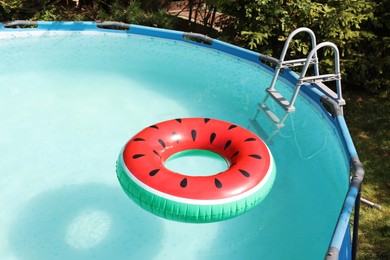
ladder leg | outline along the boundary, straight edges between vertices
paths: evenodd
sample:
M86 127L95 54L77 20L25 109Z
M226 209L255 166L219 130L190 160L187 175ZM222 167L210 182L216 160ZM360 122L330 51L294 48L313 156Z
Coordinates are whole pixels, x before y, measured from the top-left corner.
M261 107L261 105L265 103L269 96L267 94L262 101L261 104L260 102L258 107L259 108L257 108L255 113L252 118L252 120L256 120L257 117L260 111Z
M254 120L252 121L256 120L258 115L260 111L259 109L256 109L256 111L251 120Z
M280 121L278 125L278 128L280 128L284 127L284 123L287 118L289 114L289 112L286 112L283 117Z
M295 89L293 96L289 104L288 110L289 108L289 110L293 108L294 106L295 101L298 95L300 88L302 84L303 83L300 83L298 82Z
M281 68L278 66L277 66L275 71L274 76L271 83L269 88L267 89L274 90L274 85L275 87L276 81L277 79Z

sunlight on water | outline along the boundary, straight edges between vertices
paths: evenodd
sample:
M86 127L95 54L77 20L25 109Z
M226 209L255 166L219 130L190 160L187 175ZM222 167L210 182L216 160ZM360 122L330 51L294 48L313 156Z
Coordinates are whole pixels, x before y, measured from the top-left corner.
M102 211L97 210L93 211L89 211L83 212L72 221L66 233L65 239L68 244L72 247L76 249L88 249L95 246L101 242L107 234L110 228L111 224L111 219L108 214Z

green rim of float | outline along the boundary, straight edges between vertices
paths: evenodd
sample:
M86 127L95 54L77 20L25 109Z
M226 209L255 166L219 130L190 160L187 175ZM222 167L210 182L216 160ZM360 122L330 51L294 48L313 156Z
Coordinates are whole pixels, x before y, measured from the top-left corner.
M255 207L267 196L273 185L276 173L275 163L271 154L264 142L249 130L230 123L219 120L206 118L182 118L163 122L146 128L133 137L125 146L120 153L117 163L117 175L120 185L130 199L144 209L160 217L176 221L194 223L205 223L226 220L240 215ZM171 171L164 167L165 161L171 156L183 151L192 149L200 149L215 152L226 160L229 166L228 170L209 176L189 176Z

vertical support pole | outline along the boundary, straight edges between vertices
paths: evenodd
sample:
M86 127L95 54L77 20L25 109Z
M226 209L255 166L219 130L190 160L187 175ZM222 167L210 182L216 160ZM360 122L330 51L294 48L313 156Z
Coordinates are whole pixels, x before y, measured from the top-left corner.
M360 206L361 190L360 188L355 202L354 213L353 233L352 236L352 250L351 254L352 260L356 260L357 251L358 239L358 228L359 224Z

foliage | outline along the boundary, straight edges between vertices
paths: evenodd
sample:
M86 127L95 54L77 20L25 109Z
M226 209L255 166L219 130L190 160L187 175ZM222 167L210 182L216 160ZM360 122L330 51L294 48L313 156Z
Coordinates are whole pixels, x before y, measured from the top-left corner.
M99 9L97 16L97 20L106 20L119 21L128 23L139 24L156 27L167 28L173 28L175 22L174 17L168 15L164 10L156 8L152 8L150 2L148 5L147 1L136 1L117 1L113 3L110 7L106 9Z
M361 1L355 1L351 0L343 1L279 0L275 1L267 0L245 0L240 2L225 1L218 6L222 13L230 16L226 19L223 29L226 38L235 43L275 57L279 56L284 41L290 32L299 27L310 27L318 37L317 42L328 41L335 43L339 48L341 56L341 67L344 80L349 88L363 88L369 92L390 91L389 76L383 73L389 69L389 58L388 54L389 46L389 19L379 18L380 17L389 17L389 0L378 3L369 0ZM310 45L305 37L299 36L292 41L289 54L293 56L299 54L305 57L310 49ZM328 48L321 54L325 59L322 66L326 71L333 70L333 54ZM375 30L377 28L386 29L383 31Z
M351 80L357 84L360 82L366 84L370 87L369 91L373 92L388 93L390 92L390 74L387 72L390 71L390 1L388 0L380 1L382 0L377 0L375 3L374 17L369 22L364 24L364 28L374 33L376 37L372 40L362 42L360 56L357 58L363 61L357 65L354 77L347 78L347 80Z
M108 1L96 0L81 0L77 1L67 0L35 0L31 1L25 0L10 0L6 1L0 1L0 18L2 21L15 20L110 20L130 23L141 24L149 26L168 28L173 28L176 20L161 9L167 2L163 0L150 0L146 1L128 0L116 0L109 4Z
M71 0L34 0L30 1L24 0L8 0L4 1L0 1L0 18L2 21L17 20L81 20L87 17L83 16L88 12L78 12L78 10L75 2Z

